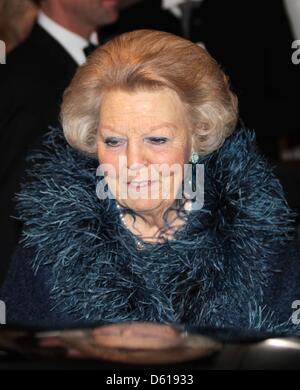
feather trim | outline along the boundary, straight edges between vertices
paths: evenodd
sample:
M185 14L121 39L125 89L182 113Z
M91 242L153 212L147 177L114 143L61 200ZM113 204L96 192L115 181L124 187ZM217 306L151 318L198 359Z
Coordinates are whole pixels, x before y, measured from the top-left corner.
M96 195L96 175L97 161L78 153L64 142L61 129L52 129L45 141L44 150L30 156L32 180L24 184L17 198L20 218L24 223L23 239L24 245L36 249L32 264L36 274L46 265L51 265L53 278L50 294L53 305L51 310L58 310L72 317L74 321L106 323L139 320L193 325L257 327L250 310L245 310L245 306L263 307L263 291L268 283L268 273L272 268L271 259L284 253L288 241L293 239L293 214L287 206L281 186L266 162L256 150L254 132L247 130L237 131L227 139L219 150L199 160L205 166L205 203L203 208L190 214L186 225L176 233L176 239L162 244L146 244L142 251L136 247L133 234L121 224L115 201L110 199L100 201Z

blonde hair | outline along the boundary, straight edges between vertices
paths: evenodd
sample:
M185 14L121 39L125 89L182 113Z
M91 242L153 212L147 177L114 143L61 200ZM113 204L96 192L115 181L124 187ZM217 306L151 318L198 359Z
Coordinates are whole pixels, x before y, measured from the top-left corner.
M208 154L220 147L224 141L234 130L237 119L237 99L230 89L227 78L217 63L208 53L205 49L187 40L169 33L152 30L138 30L118 36L96 50L88 59L86 64L79 68L69 87L65 91L62 105L61 118L65 136L70 145L81 151L96 156L96 137L98 128L101 100L104 93L109 90L118 89L129 91L135 91L139 89L154 90L165 88L169 88L177 93L186 109L194 138L194 150L201 154Z

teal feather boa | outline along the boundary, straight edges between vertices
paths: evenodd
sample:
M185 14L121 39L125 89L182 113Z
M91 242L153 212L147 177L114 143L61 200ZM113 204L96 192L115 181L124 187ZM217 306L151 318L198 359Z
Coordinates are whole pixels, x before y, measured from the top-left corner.
M295 328L284 315L280 315L281 301L278 307L267 302L268 291L273 289L272 280L281 265L294 235L293 214L287 206L281 186L266 162L256 150L254 132L247 130L237 131L227 139L219 150L199 160L205 167L205 203L203 209L191 213L184 228L177 232L176 239L162 244L146 244L144 251L137 248L133 234L122 225L114 199L99 200L96 195L96 175L97 161L78 153L63 142L61 130L53 128L46 141L44 150L30 157L32 180L26 182L18 196L18 207L20 218L24 223L23 246L34 249L34 256L30 263L37 277L47 269L49 273L49 294L51 301L51 313L58 312L71 318L73 322L85 322L110 323L139 320L202 326L227 327L295 332Z

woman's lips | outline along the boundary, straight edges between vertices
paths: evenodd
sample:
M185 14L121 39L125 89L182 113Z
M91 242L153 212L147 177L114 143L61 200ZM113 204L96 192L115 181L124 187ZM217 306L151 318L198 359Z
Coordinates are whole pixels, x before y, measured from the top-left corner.
M129 188L135 189L137 190L151 186L155 183L157 183L157 181L156 181L146 180L148 181L144 181L134 182L135 181L127 182L128 189Z

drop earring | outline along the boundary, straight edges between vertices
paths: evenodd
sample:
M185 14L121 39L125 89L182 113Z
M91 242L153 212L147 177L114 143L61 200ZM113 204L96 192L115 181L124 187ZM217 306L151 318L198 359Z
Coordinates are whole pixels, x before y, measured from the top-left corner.
M191 153L190 160L191 164L192 162L192 174L191 178L192 182L192 191L195 192L196 192L196 165L199 160L199 155L195 152L194 151Z
M190 160L192 164L196 164L198 162L199 158L198 154L197 153L193 151L191 154L190 159Z

